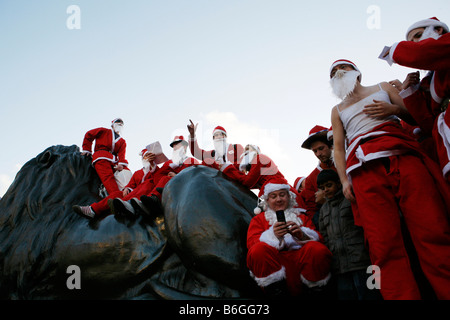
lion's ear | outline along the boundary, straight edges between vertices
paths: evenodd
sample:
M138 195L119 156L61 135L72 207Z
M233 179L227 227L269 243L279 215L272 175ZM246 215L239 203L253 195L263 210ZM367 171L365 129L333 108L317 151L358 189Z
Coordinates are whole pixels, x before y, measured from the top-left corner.
M51 166L54 163L58 156L52 153L52 152L48 150L44 152L37 157L37 161L47 167Z

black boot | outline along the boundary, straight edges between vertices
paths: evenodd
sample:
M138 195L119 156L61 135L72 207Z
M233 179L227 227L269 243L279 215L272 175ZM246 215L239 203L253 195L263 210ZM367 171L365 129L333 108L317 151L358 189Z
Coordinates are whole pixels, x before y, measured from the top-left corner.
M142 202L137 198L133 198L129 200L137 215L142 215L140 216L148 217L150 216L150 212Z
M283 300L291 298L290 297L287 285L285 280L281 280L276 282L275 282L263 288L264 292L269 299L279 300Z
M153 218L156 218L163 215L163 209L160 201L159 198L154 195L149 196L145 195L142 195L140 199L141 201L148 210Z
M136 218L136 214L134 209L130 203L119 198L115 198L112 202L113 209L115 216L121 217L125 217L131 219L132 219Z

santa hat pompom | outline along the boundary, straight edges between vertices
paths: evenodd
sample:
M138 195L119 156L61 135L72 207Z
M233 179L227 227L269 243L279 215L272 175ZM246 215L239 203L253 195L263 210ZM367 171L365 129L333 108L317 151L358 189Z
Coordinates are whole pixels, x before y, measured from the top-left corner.
M257 202L257 206L254 209L254 214L257 215L261 213L261 212L265 210L264 205L265 207L265 202L262 198L258 198Z

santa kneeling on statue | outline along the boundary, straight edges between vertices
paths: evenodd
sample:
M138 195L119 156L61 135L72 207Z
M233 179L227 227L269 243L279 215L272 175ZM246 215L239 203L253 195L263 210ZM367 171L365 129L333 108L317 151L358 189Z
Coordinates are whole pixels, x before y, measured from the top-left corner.
M274 179L265 184L260 191L260 197L263 202L258 205L264 207L264 212L259 213L251 220L247 235L247 265L253 278L269 298L280 298L317 292L327 284L330 277L330 266L332 255L328 248L321 242L322 238L316 230L310 218L303 214L304 209L296 207L296 195L291 191L288 183L283 179Z

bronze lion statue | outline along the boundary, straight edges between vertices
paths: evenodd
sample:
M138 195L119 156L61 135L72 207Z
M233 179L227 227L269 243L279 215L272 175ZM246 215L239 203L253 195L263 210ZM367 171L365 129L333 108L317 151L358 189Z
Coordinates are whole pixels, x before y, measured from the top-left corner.
M76 204L89 204L100 200L99 191L101 183L88 157L81 156L78 146L57 146L49 147L22 167L11 186L0 201L0 299L228 299L256 297L259 291L251 280L245 263L246 251L246 232L256 204L256 197L251 191L228 179L215 169L203 166L191 167L182 171L164 187L162 202L164 217L150 221L143 216L132 220L120 219L111 214L101 219L87 220L73 212L72 206ZM76 278L77 286L69 285Z

